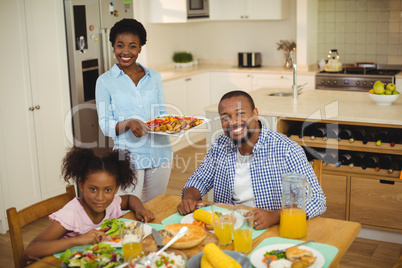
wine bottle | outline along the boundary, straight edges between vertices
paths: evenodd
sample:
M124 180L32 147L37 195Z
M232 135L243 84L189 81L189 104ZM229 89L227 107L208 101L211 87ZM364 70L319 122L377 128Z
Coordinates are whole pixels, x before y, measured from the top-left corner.
M388 170L388 173L392 174L393 172L397 170L401 170L402 166L402 159L397 157L393 157L391 162L390 167Z
M362 168L364 169L369 168L373 168L375 169L379 164L379 157L375 155L371 154L369 154L363 159Z
M365 154L361 152L358 152L353 155L352 161L349 165L350 168L353 168L355 166L360 166L361 168L363 161L363 160L365 156Z
M391 135L390 136L389 140L391 148L392 147L396 146L395 145L395 144L399 144L401 141L402 136L402 132L398 131L399 132L395 132Z
M324 156L323 161L329 164L336 164L338 161L338 152L336 151L327 151Z
M341 140L339 138L339 133L341 132L341 128L336 124L329 124L328 126L327 137L330 138Z
M339 161L334 165L337 167L339 167L341 165L350 165L352 161L352 155L348 152L341 154L339 158Z
M379 158L379 166L380 168L385 170L389 170L391 169L392 157L389 155L380 155Z
M310 137L313 141L316 137L320 137L324 139L322 140L327 140L327 129L324 127L318 127L316 128L315 128Z
M374 137L375 135L374 131L370 130L368 130L366 131L366 135L363 139L363 144L367 144L369 141L371 141L369 142L374 141Z
M302 138L301 127L301 125L296 123L292 124L288 130L286 136L287 134L287 138L288 137L295 135L300 137L298 138Z
M363 141L367 134L366 130L363 128L356 128L352 130L352 133L355 140Z
M388 140L388 131L384 130L383 130L379 132L378 132L376 136L376 145L379 146L384 142L385 144Z
M314 149L310 147L303 147L304 151L306 155L307 159L310 162L315 160L313 159L317 159L316 158L310 151Z
M312 136L314 128L314 125L312 124L302 124L301 127L301 138L303 138L305 136Z
M349 140L350 143L353 143L355 140L355 138L354 138L352 130L347 128L343 128L339 133L339 139L342 140Z

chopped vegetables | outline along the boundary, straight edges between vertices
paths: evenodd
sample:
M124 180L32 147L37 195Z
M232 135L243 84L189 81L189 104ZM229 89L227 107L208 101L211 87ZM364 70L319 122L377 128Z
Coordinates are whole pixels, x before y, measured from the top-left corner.
M168 131L173 132L190 129L192 127L198 126L198 125L202 124L203 120L203 119L196 118L192 117L183 117L168 115L170 116L158 116L157 118L147 121L146 124L150 127L152 131L160 132L164 132Z
M285 251L284 253L273 254L273 252L278 251L277 249L275 250L273 250L269 252L266 252L264 255L264 257L262 261L265 263L265 260L270 257L272 257L272 261L280 259L286 259L286 255Z
M60 259L70 267L90 268L95 267L110 268L115 267L119 265L124 262L124 258L122 254L116 251L116 249L106 244L101 243L86 247L84 251L72 251L68 248L62 255L61 253Z

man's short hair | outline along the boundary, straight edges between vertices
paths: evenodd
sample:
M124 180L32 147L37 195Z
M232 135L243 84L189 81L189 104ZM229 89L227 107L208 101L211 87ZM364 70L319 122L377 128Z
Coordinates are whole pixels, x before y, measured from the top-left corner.
M252 111L253 110L255 109L255 105L253 100L251 96L246 92L241 90L233 90L235 91L231 91L223 95L219 102L220 104L223 100L228 99L234 97L242 96L246 97L249 102L251 106Z

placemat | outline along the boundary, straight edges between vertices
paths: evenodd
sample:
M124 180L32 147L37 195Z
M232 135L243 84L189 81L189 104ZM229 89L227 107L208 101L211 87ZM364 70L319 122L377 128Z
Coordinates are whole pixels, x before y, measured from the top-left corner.
M318 251L324 256L325 260L325 264L323 268L329 267L329 266L334 258L337 254L339 250L335 247L330 245L320 243L312 242L305 245L312 248ZM272 237L263 240L248 256L250 258L251 255L257 250L265 246L277 244L297 244L302 242L301 240L297 240L278 237ZM252 267L254 268L253 264Z
M157 230L157 231L165 229L163 228L165 227L161 224L152 223L148 223L146 224L152 227L152 228ZM84 248L90 246L91 245L86 245L84 246L78 246L70 248L71 251L82 251L86 249ZM121 221L128 222L133 222L134 220L122 218L118 219ZM60 255L64 253L64 252L65 251L54 254L55 257L60 258ZM120 248L116 248L117 251L121 253L122 253L122 249Z
M177 212L175 213L161 221L162 224L164 225L180 223L181 220L184 216L181 215ZM260 235L268 229L269 228L265 229L257 230L253 229L252 239L254 239ZM207 207L203 208L200 208L204 210L209 211L211 210L211 207Z

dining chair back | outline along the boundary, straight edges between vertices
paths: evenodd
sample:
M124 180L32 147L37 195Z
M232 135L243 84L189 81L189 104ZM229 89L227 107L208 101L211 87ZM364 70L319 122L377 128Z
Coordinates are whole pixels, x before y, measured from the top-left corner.
M321 186L322 186L322 172L323 164L322 160L315 159L312 164L313 169L316 175L318 181Z
M24 246L21 228L34 221L44 217L60 209L71 200L76 196L75 185L70 186L66 187L66 193L61 194L47 199L34 204L19 211L14 207L7 209L7 216L10 236L14 260L15 268L19 268L26 267L28 262L24 256Z

